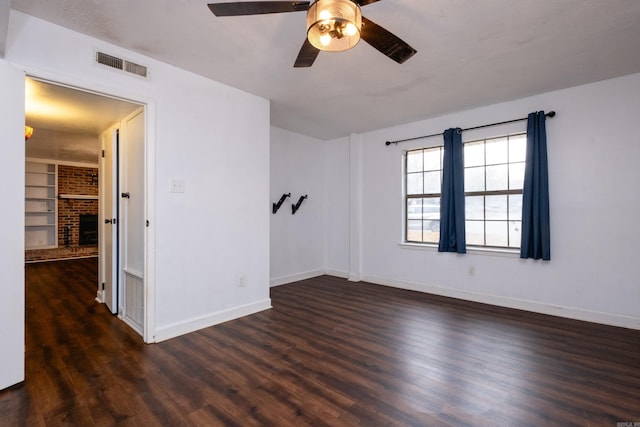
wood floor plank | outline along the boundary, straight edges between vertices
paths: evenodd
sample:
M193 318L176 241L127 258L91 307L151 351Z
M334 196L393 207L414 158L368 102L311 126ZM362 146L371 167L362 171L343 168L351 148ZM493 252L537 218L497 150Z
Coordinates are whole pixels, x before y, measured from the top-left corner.
M271 289L272 309L153 345L145 345L139 336L95 301L96 259L87 259L26 265L26 382L0 392L0 426L242 426L600 426L616 426L618 422L640 422L640 331L617 328L473 303L324 276Z

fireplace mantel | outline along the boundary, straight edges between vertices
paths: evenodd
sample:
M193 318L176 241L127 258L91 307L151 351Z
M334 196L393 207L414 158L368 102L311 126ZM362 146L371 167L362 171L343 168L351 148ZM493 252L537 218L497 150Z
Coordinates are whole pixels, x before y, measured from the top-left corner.
M60 199L73 199L94 200L98 200L100 196L94 195L84 195L64 194L59 194L58 197Z

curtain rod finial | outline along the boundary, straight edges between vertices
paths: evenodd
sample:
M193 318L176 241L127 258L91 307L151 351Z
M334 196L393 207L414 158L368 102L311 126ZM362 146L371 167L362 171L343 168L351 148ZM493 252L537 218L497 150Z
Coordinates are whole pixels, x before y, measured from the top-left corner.
M551 111L547 113L546 116L551 118L555 117L556 113L555 111Z

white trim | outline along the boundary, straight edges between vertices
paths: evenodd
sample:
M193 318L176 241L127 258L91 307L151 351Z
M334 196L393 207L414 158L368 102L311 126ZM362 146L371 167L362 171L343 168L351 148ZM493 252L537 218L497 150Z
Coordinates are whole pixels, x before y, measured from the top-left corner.
M14 67L22 68L25 76L60 86L65 86L75 89L107 97L114 98L140 105L144 110L145 127L144 131L145 141L145 210L147 219L151 224L146 228L145 251L145 281L144 334L143 338L146 343L154 342L156 315L155 304L155 183L155 129L156 115L155 100L144 93L125 90L117 86L105 85L94 80L89 80L76 76L71 76L28 65L13 63ZM101 65L94 62L95 67Z
M42 259L25 261L25 264L40 263L46 262L61 261L76 260L81 259L92 258L96 258L99 256L97 255L86 255L82 256L78 256L65 258L60 258ZM55 249L57 248L52 248ZM32 249L27 249L30 250Z
M462 290L441 287L434 285L411 282L373 276L364 276L362 280L374 284L409 290L470 301L492 305L561 317L613 326L640 330L640 317L627 316L582 309L574 307L547 304L540 302L480 293Z
M159 328L155 331L154 342L159 342L199 330L242 317L260 312L271 308L271 300L268 298L263 300L248 304L235 307L185 321Z
M328 269L323 271L322 275L328 275L341 278L348 279L350 278L349 273L350 272L346 271Z
M520 253L520 249L512 248L503 248L467 246L467 255L478 255L497 256L511 258L519 258ZM431 252L438 252L438 245L433 243L423 243L399 242L399 247L403 249L414 250L419 250Z
M270 279L270 287L273 287L294 282L308 279L326 274L325 270L319 269L306 272L285 276L278 277Z

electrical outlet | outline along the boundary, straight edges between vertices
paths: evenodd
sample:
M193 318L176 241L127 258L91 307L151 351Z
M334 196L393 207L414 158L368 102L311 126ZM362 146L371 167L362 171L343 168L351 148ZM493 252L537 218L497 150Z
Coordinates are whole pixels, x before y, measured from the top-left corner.
M246 276L242 275L238 277L237 287L245 287L246 285L247 280Z
M171 180L171 184L170 191L173 193L184 193L185 191L185 183L183 179L173 179Z
M468 275L470 276L474 276L475 274L475 267L473 266L469 266L468 269Z

